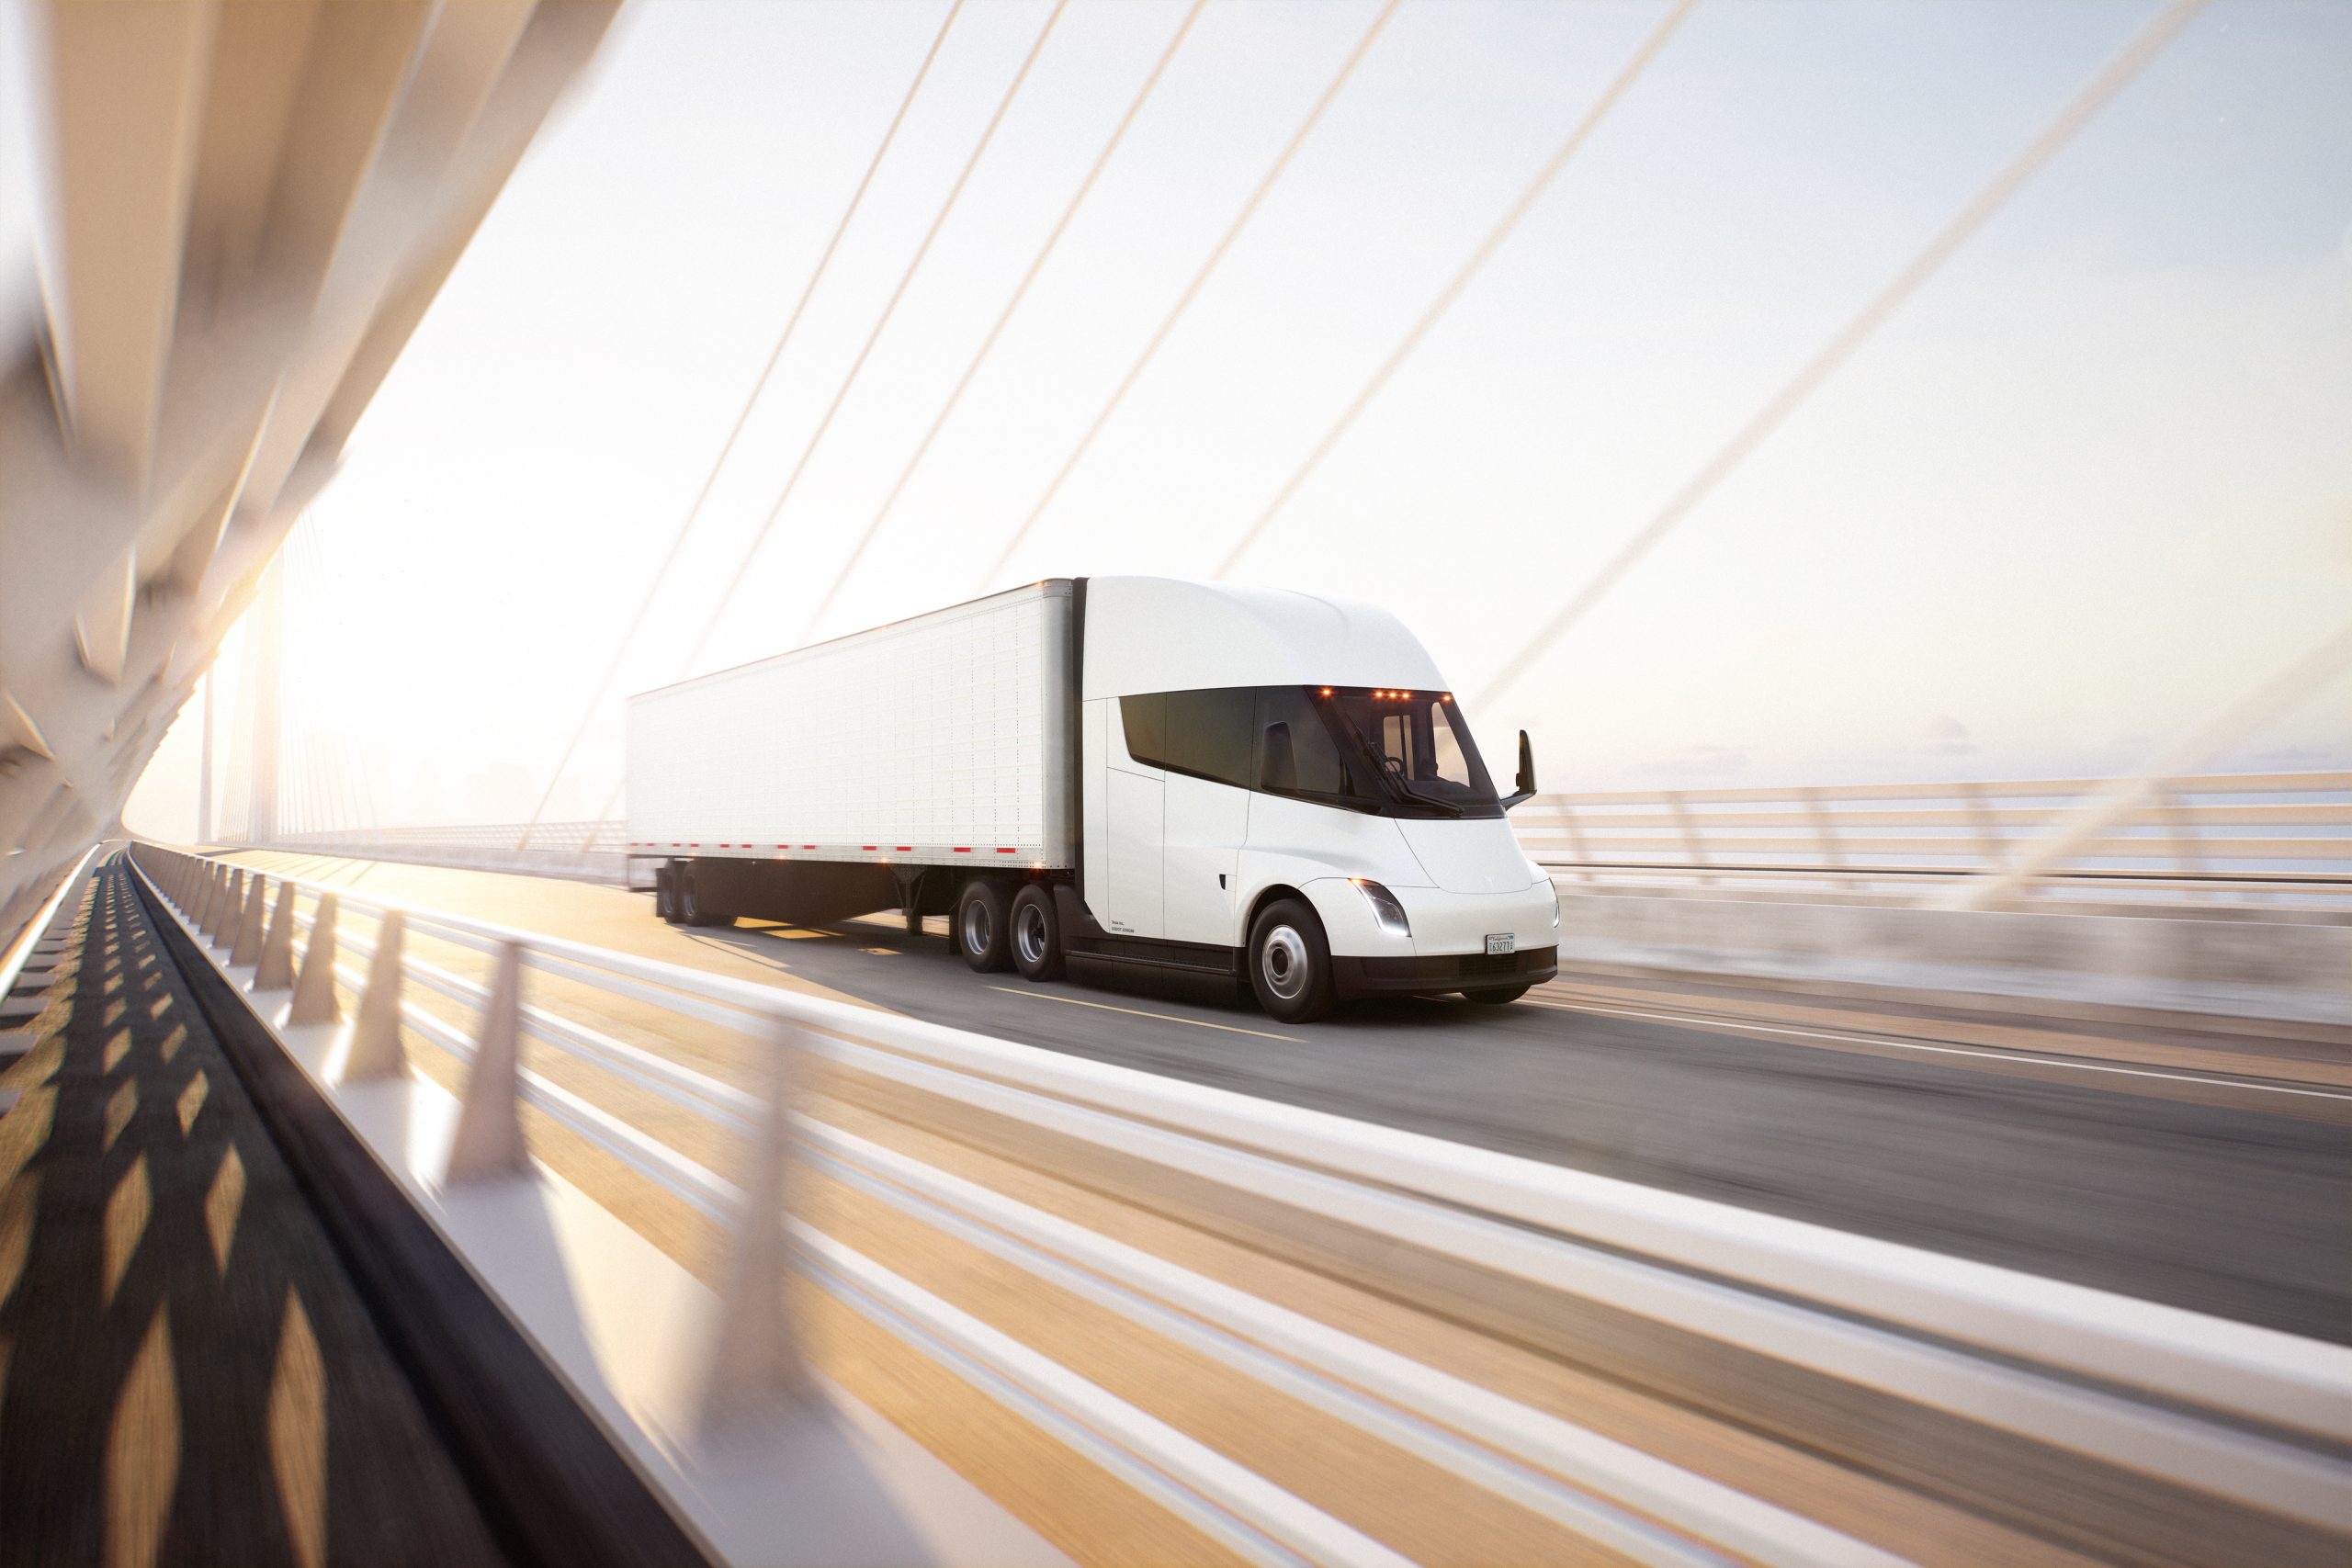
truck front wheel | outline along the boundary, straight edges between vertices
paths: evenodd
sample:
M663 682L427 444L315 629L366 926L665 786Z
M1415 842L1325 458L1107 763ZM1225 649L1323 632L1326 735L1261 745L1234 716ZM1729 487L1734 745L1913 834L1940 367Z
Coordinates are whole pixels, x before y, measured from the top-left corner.
M1003 888L991 882L977 879L967 884L958 897L954 927L958 949L969 967L979 973L1001 972L1011 965L1007 903Z
M1011 916L1011 937L1012 963L1022 976L1032 982L1049 982L1060 978L1064 966L1057 916L1050 889L1034 882L1023 886L1012 901Z
M1334 1000L1332 965L1324 930L1312 908L1297 899L1283 899L1266 908L1252 925L1249 949L1251 987L1265 1013L1285 1022L1307 1022L1328 1013Z

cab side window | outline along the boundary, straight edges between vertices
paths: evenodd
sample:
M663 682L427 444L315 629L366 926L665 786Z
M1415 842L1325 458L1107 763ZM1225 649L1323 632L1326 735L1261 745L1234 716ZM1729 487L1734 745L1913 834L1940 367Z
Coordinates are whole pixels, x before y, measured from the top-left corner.
M1120 697L1119 705L1127 753L1136 761L1165 767L1165 694L1150 694Z
M1252 787L1253 689L1223 688L1164 693L1119 698L1129 753L1136 761L1176 773L1201 777L1243 788Z
M1253 786L1271 793L1339 798L1351 794L1346 769L1328 725L1303 687L1268 687L1257 692L1257 728L1260 750L1259 765Z

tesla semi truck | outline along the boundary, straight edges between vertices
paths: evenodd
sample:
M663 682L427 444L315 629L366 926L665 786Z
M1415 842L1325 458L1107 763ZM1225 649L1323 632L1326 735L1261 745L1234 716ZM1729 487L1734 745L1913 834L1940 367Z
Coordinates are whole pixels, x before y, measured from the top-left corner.
M1507 1003L1555 973L1559 908L1550 877L1526 857L1504 816L1536 789L1527 735L1520 733L1514 788L1499 793L1454 695L1422 646L1395 616L1369 604L1310 594L1140 577L1096 577L1044 581L639 694L626 710L628 852L667 921L707 926L752 917L816 926L880 911L947 916L953 942L971 968L1050 982L1072 964L1132 966L1221 977L1247 989L1273 1018L1305 1022L1351 997L1457 993L1477 1002Z

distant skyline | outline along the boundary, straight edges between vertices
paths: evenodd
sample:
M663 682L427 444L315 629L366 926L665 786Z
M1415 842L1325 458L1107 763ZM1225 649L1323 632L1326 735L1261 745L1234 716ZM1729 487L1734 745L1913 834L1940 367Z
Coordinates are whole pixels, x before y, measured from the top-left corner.
M1549 788L2091 774L2130 768L2316 643L2352 606L2352 6L2217 0L1789 423L1521 682L1469 716L1493 755L1530 728ZM636 6L522 165L370 409L295 546L288 716L368 780L384 822L526 815L946 8L813 3ZM1706 0L1241 565L1236 579L1376 599L1413 625L1460 691L1474 692L1668 495L2157 11L2152 3L1731 6ZM1655 4L1406 4L998 585L1086 571L1207 575L1545 155L1665 13ZM1213 0L818 636L965 599L1376 7ZM698 664L715 668L789 647L1186 9L1182 3L1073 3ZM624 692L671 680L1049 8L1042 0L972 0L961 16L625 673ZM2352 766L2352 694L2341 681L2227 761L2249 767ZM194 799L195 704L133 796L134 823L182 831ZM617 703L610 704L549 811L593 814L618 774Z

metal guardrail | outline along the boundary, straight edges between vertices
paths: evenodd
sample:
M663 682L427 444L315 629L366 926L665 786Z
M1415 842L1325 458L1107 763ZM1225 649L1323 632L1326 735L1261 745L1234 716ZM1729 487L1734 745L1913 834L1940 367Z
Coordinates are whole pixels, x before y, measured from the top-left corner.
M1514 812L1513 822L1530 854L1569 886L1589 884L1917 892L1924 886L1990 873L2109 784L2109 780L2062 779L1968 783L1542 795ZM2164 781L2152 806L2126 813L2039 882L2045 891L2071 897L2232 901L2325 908L2352 905L2352 772L2182 776Z
M1640 1562L1884 1562L1889 1554L1788 1511L803 1114L783 1072L770 1101L518 998L523 968L659 1007L706 1026L776 1040L779 1061L803 1054L1560 1294L1595 1303L2322 1531L2352 1533L2352 1349L1578 1172L548 937L394 906L142 846L137 863L232 976L293 1020L339 947L371 958L369 971L331 970L362 998L352 1055L378 1055L391 1018L474 1067L462 1122L514 1114L474 1108L498 1084L697 1212L731 1227L748 1258L779 1221L808 1279L1242 1555L1254 1561L1394 1562L1387 1548L803 1222L513 1059L519 1032L719 1127L761 1135L843 1183ZM401 953L405 929L499 956L502 978L491 988ZM417 1005L403 985L486 1010L472 1036ZM337 902L386 920L381 947L335 932ZM337 1094L348 1058L321 1070L322 1092ZM312 932L297 981L291 953L298 926ZM682 1501L689 1526L725 1533Z

